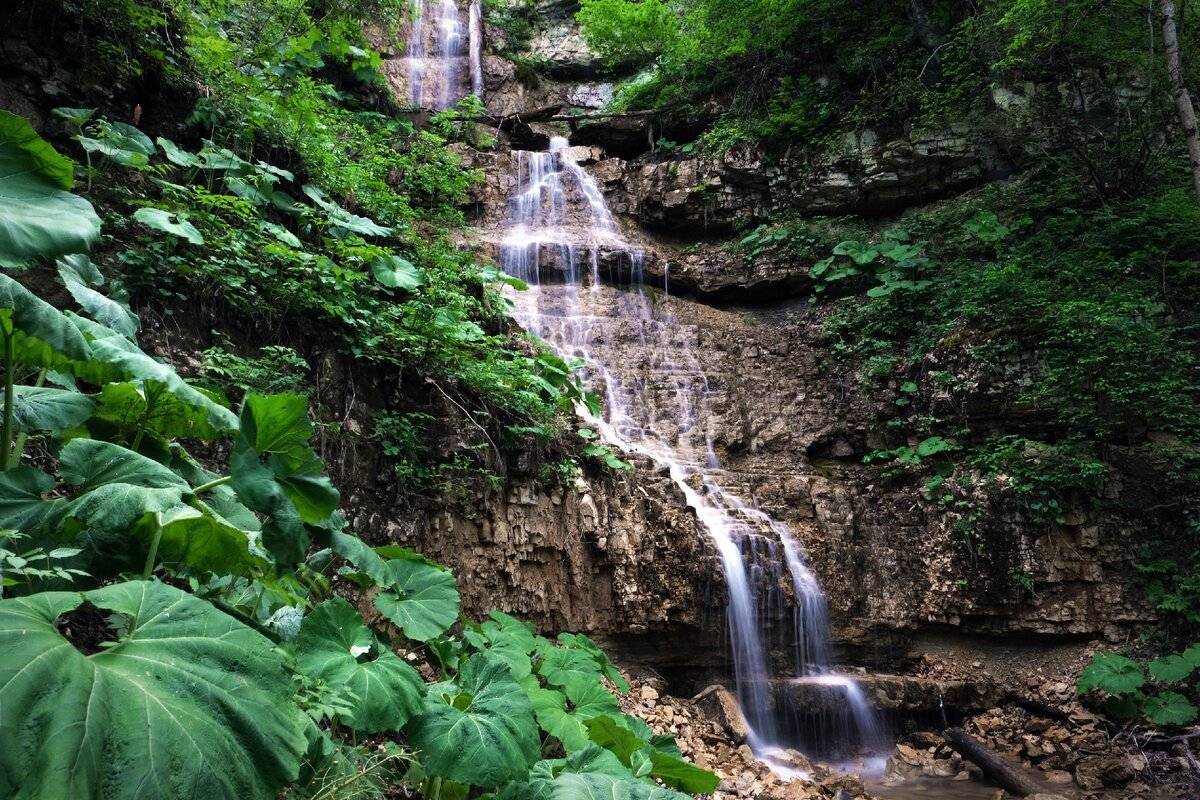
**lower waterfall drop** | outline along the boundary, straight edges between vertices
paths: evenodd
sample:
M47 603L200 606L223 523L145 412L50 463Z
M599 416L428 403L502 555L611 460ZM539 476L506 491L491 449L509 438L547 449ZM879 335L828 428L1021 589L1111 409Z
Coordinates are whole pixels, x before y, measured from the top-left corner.
M694 511L720 556L729 593L726 618L736 693L750 730L749 744L757 757L787 773L778 753L792 747L814 757L838 760L878 751L887 744L875 713L856 681L832 672L827 601L794 536L781 522L726 490L709 426L713 391L700 364L696 329L674 322L665 290L659 303L643 281L644 251L623 237L596 182L574 157L566 138L554 137L547 152L516 151L516 183L497 250L502 268L531 287L514 295L514 316L528 331L545 339L562 357L583 357L586 381L605 398L605 417L584 416L606 442L621 452L644 456L664 468ZM772 668L766 640L774 620L786 618L785 585L796 596L791 616L794 651L790 677L779 676ZM832 710L818 716L793 707L787 685L797 681L819 683L844 696ZM613 349L623 338L636 345L636 352Z

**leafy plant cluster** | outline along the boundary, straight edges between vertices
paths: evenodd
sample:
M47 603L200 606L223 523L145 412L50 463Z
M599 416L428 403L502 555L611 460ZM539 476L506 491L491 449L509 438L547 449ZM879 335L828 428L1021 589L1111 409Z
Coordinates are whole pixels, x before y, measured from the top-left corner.
M834 149L840 135L868 128L889 136L965 122L1018 157L1032 151L1076 165L1098 194L1127 196L1161 178L1167 162L1182 149L1171 135L1173 107L1166 86L1162 46L1150 36L1158 24L1154 9L1138 2L1002 0L966 4L942 0L894 0L852 7L823 0L699 0L585 0L577 16L589 44L611 62L635 65L641 70L617 87L616 109L660 110L664 116L688 117L701 108L719 108L698 141L708 150L723 151L737 144L761 142L816 153ZM1194 48L1196 33L1184 27L1181 43L1184 53ZM1192 81L1196 66L1184 63Z
M275 798L283 788L298 798L383 790L393 778L431 798L585 798L599 795L666 800L715 789L717 777L684 761L673 741L623 713L605 682L624 692L629 687L603 652L585 635L562 634L555 643L498 611L481 624L459 623L460 601L453 574L409 549L370 546L345 529L337 493L312 447L307 401L297 394L246 394L236 415L219 393L192 384L137 345L140 320L120 298L120 286L82 252L100 236L99 222L89 202L70 192L72 166L21 119L0 113L0 194L6 210L0 254L5 265L30 268L22 282L0 273L0 334L5 379L0 457L0 564L4 569L0 625L0 795L22 798ZM57 256L57 284L75 307L62 311L26 286L50 277L39 264ZM160 235L187 239L178 214L161 226L145 222ZM189 442L222 455L202 462L188 451ZM435 679L426 681L410 661L424 661ZM372 738L374 753L357 746L358 736Z
M1042 525L1064 524L1071 508L1121 510L1103 497L1123 452L1137 447L1140 469L1173 488L1163 510L1168 528L1194 517L1199 388L1194 378L1197 350L1192 304L1196 296L1196 238L1186 227L1200 210L1193 198L1172 187L1123 203L1099 203L1066 173L1049 165L1019 179L906 215L899 225L921 246L919 274L900 277L919 280L896 292L868 270L890 268L888 235L848 240L818 278L834 275L839 291L855 293L827 302L826 330L835 354L858 367L865 387L894 398L880 411L879 428L901 443L868 455L894 476L925 474L928 497L959 516L956 529L973 574L980 558L999 558L998 575L1007 574L1017 558L1003 528L988 525L993 512L979 506L983 491ZM1156 602L1179 603L1187 596L1187 566L1155 578L1147 558L1147 585L1160 587ZM946 440L954 447L927 460L919 457L919 443ZM964 410L986 402L988 427L978 425ZM1170 447L1147 441L1146 430L1171 442ZM1155 540L1166 544L1169 529Z
M449 233L464 223L459 207L476 174L462 168L447 142L474 135L449 112L419 130L396 115L379 89L378 57L363 38L359 19L389 19L402 9L357 0L318 8L303 0L277 0L253 5L212 0L177 0L147 36L158 39L172 65L164 76L182 89L203 84L189 121L207 136L186 143L148 135L132 125L97 118L87 109L62 109L89 163L88 178L104 177L95 197L133 300L156 303L169 315L201 298L210 299L216 311L259 319L263 326L286 328L298 317L311 323L291 334L306 350L334 347L423 389L461 407L473 419L466 429L478 441L453 471L484 475L500 471L495 454L515 447L552 448L563 431L559 413L579 402L590 402L569 366L540 345L513 331L498 285L516 283L456 246ZM461 112L470 113L477 98L467 98Z
M1129 720L1142 716L1157 725L1180 726L1192 723L1200 713L1195 704L1198 686L1191 676L1200 666L1200 643L1182 651L1141 663L1114 652L1101 652L1094 655L1090 663L1079 675L1075 689L1080 696L1094 695L1100 700L1103 711L1116 719Z

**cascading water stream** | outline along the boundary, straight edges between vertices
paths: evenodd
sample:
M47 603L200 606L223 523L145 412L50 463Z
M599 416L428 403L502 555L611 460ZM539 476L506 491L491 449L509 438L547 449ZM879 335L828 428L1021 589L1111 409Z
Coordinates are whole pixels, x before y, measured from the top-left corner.
M644 253L622 236L598 185L574 157L565 138L555 137L547 152L516 152L517 187L510 198L507 223L498 247L502 268L532 288L513 297L515 317L531 332L542 337L565 357L583 357L588 382L604 393L606 416L587 419L607 443L621 451L646 457L664 468L696 514L720 557L728 589L727 624L737 695L751 732L750 745L759 757L769 761L780 748L798 746L811 752L828 752L826 738L849 750L878 747L884 742L875 715L856 681L831 672L827 601L792 534L782 523L726 490L708 426L713 391L700 364L694 330L676 324L665 303L656 304L642 281ZM775 697L781 685L774 674L766 642L773 621L785 616L784 586L793 593L794 681L817 681L844 694L845 712L806 733Z
M468 22L464 24L457 0L412 0L406 57L410 104L416 107L443 110L452 107L469 92L482 96L483 88L482 59L483 35L481 0L471 0L468 9ZM436 1L436 10L430 6Z
M471 74L471 90L474 95L482 98L483 92L482 50L483 44L483 28L481 0L472 0L469 7L468 37L469 41L469 55Z

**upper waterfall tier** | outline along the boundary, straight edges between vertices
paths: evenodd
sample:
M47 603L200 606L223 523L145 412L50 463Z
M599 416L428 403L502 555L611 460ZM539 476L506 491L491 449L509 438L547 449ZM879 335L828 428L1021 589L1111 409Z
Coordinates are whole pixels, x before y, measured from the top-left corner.
M457 0L413 0L410 15L410 24L406 32L407 46L406 55L401 61L410 104L416 107L443 110L451 107L469 93L483 94L482 64L482 20L479 0L472 0L466 13L466 22Z

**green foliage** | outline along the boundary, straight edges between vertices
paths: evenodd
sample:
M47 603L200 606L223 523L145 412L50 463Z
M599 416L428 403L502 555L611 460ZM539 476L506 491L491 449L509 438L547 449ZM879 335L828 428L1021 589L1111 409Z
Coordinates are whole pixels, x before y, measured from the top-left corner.
M632 3L621 0L583 0L577 19L583 28L588 44L611 63L626 63L641 64L648 63L667 50L679 35L679 20L673 8L662 0L642 0Z
M25 119L5 111L0 112L0 193L4 213L0 221L0 266L23 266L37 256L53 256L87 250L99 238L100 222L89 202L67 191L73 186L73 164L36 134Z
M286 392L304 395L308 392L310 367L305 359L292 348L276 345L270 345L260 348L256 356L241 356L230 350L227 344L206 349L202 354L202 371L204 376L213 383L215 388L229 396L236 397L247 393L270 394Z
M458 618L460 602L453 575L444 569L417 558L393 558L386 563L384 580L379 582L383 589L375 597L374 602L377 609L410 639L423 642L434 638L445 632Z
M290 701L290 681L269 640L199 599L161 583L133 581L82 593L49 593L0 601L0 638L6 656L0 664L0 787L6 796L52 799L103 796L118 798L173 798L201 791L214 798L267 797L296 777L305 743L301 721ZM86 604L115 615L80 635L97 637L91 653L82 652L60 633L55 622Z
M460 602L452 573L395 545L373 549L350 533L336 510L340 499L310 443L313 427L304 395L257 392L301 383L307 364L291 349L266 346L252 359L215 347L206 354L205 373L218 387L245 394L235 415L219 393L194 385L138 347L138 318L127 306L125 285L138 286L130 269L119 280L78 252L58 261L57 277L80 312L59 310L17 281L0 275L0 336L5 364L4 462L0 467L0 560L4 590L20 595L0 602L1 695L0 727L0 793L17 797L278 797L381 796L391 782L435 781L440 795L524 784L544 749L531 694L550 692L561 718L620 713L604 682L629 689L617 669L589 638L565 634L557 646L504 614L454 636ZM95 131L105 163L198 181L187 185L163 181L153 208L139 197L125 213L105 208L116 230L129 234L133 218L170 236L136 236L121 260L127 268L150 265L154 252L178 259L229 258L229 237L244 234L280 255L310 244L355 265L341 270L350 307L368 297L368 313L402 322L415 310L393 292L421 293L445 347L459 347L454 365L486 359L488 372L464 383L486 386L548 431L556 409L589 402L570 364L542 350L509 350L505 336L488 337L475 319L492 297L483 270L416 269L404 257L364 239L384 236L384 226L313 190L314 209L280 196L292 173L209 144L197 155L159 139L171 167L156 163L140 133L67 108L59 115ZM635 771L610 758L624 792L661 794L645 776L694 785L710 774L683 764L636 719L623 722L649 749ZM372 593L381 617L373 629L334 589L334 579ZM417 755L386 742L376 758L343 741L354 731L405 736ZM443 679L429 688L408 661L425 652ZM21 461L29 437L43 442L37 468ZM203 467L184 447L192 439L211 440ZM268 205L290 216L287 229L262 215ZM185 245L185 221L202 237L205 246ZM509 366L496 368L490 344L499 343ZM211 192L219 176L232 195ZM75 583L82 592L52 591ZM407 660L395 647L412 646Z
M419 674L377 639L350 604L342 598L333 598L322 603L306 616L294 645L298 668L303 675L340 687L349 696L347 712L336 717L351 729L369 732L396 730L421 710L425 687Z
M1137 572L1137 581L1144 590L1149 601L1154 607L1164 614L1168 622L1183 628L1200 624L1200 555L1194 552L1178 554L1165 543L1148 543L1141 548L1138 561L1134 565ZM1189 525L1189 533L1194 535L1196 524L1193 520Z
M1166 689L1166 685L1178 685L1188 680L1200 667L1200 644L1196 644L1179 653L1166 655L1144 665L1113 652L1101 652L1094 655L1091 662L1081 673L1077 681L1076 690L1081 696L1093 693L1102 699L1105 712L1119 719L1128 719L1140 714L1158 726L1181 726L1191 724L1200 713L1195 705L1198 686L1182 687L1187 693ZM1147 682L1147 672L1156 685L1152 691L1144 691Z
M899 291L918 291L930 287L930 281L920 279L923 268L928 266L929 260L923 256L924 245L909 243L909 234L901 228L891 228L884 232L881 242L872 245L853 240L844 241L833 247L833 254L811 266L809 273L814 280L814 291L819 295L832 285L862 276L867 278L869 287L866 291L868 298L882 298Z
M455 680L429 686L424 714L415 719L410 731L414 745L430 754L423 767L428 774L478 786L492 787L525 775L538 757L540 744L531 704L502 661L478 654L466 660Z

